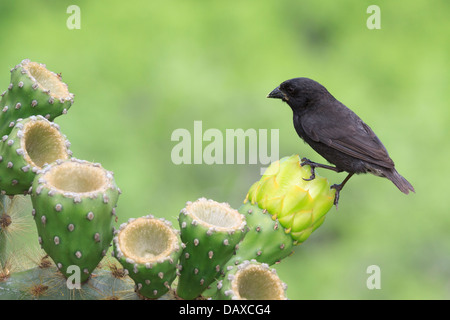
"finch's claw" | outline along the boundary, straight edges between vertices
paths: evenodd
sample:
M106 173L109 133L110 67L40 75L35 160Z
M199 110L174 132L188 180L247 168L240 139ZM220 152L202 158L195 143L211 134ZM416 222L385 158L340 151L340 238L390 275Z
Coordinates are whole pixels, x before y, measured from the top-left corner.
M336 190L335 194L335 198L333 203L336 207L337 210L338 208L338 204L340 196L340 192L343 186L342 185L335 184L331 186L330 189L334 189Z
M349 173L342 183L340 184L335 184L330 187L331 188L336 190L334 202L334 205L336 206L336 210L338 208L338 204L340 195L340 191L342 190L344 186L347 182L353 175L355 173Z
M311 174L310 178L303 178L303 180L308 181L314 180L315 178L315 163L306 158L302 158L301 161L302 161L301 164L302 167L306 165L309 165L311 169Z

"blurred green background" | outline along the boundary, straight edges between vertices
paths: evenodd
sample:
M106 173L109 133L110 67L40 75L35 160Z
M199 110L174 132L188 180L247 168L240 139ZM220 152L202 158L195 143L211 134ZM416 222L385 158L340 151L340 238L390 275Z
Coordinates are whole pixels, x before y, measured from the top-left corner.
M0 92L8 88L10 68L25 58L44 63L53 71L60 73L75 96L75 103L66 115L55 120L72 143L71 148L77 158L98 162L115 173L116 180L123 192L118 203L119 222L149 214L169 219L176 225L176 217L186 201L206 197L239 207L252 183L259 179L261 165L174 165L171 159L171 150L178 143L171 140L172 131L184 127L193 133L194 120L203 120L203 129L279 129L279 157L297 153L318 162L324 161L298 138L292 125L292 111L280 101L266 99L266 95L281 82L292 77L305 76L321 82L334 95L361 116L374 130L386 146L398 169L415 187L416 194L404 195L388 180L366 175L351 178L341 195L339 210L331 209L324 224L292 255L276 267L280 278L288 284L289 299L450 299L450 221L448 196L450 123L450 1L313 1L264 0L228 1L174 0L160 1L50 1L0 0ZM81 8L81 29L68 30L66 8L74 3ZM366 268L377 264L381 270L381 290L368 290ZM381 10L381 30L368 30L367 6L378 4ZM346 175L319 171L333 183L339 183Z

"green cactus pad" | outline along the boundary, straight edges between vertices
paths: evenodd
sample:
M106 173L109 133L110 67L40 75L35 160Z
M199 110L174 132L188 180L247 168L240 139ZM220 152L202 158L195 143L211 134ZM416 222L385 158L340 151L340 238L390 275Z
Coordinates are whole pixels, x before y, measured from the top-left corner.
M267 264L263 264L253 260L249 261L247 260L237 266L228 268L227 272L224 279L219 281L217 285L217 292L214 298L217 300L287 300L286 291L287 287L285 283L282 282L276 273L275 269L270 268Z
M114 250L113 254L122 265L136 284L135 289L139 294L147 298L156 299L167 293L177 274L178 261L182 251L179 231L174 229L169 221L162 219L156 219L151 215L135 219L131 219L126 223L122 224L116 232L113 240Z
M41 64L26 59L11 69L11 81L8 89L1 94L2 98L0 101L0 136L8 135L18 118L26 118L33 115L41 115L51 121L58 116L66 113L73 103L73 99L74 95L68 91L67 85L61 81L61 76L48 70L45 65Z
M188 202L179 215L179 222L181 229L181 238L185 246L181 259L181 267L177 290L177 295L184 299L193 299L197 297L217 278L226 262L230 259L239 243L243 238L247 230L244 216L227 204L201 198L194 202Z
M293 248L297 243L280 223L266 210L247 202L240 207L238 211L245 216L249 230L241 243L235 255L227 262L227 266L232 266L237 265L246 260L254 259L260 262L271 265L283 259L288 256L293 252Z
M2 194L12 195L28 193L37 171L41 169L45 164L51 163L59 159L64 160L69 158L73 153L69 150L70 143L60 131L59 126L41 116L32 116L25 119L18 119L9 135L4 135L0 141L0 189Z
M37 229L41 246L53 260L62 273L67 277L71 275L66 268L72 265L78 266L81 271L81 283L86 280L106 253L113 237L113 225L116 205L120 191L115 183L112 172L105 170L100 164L92 163L73 158L69 160L59 160L45 167L37 174L33 182L31 196L33 207L33 214Z

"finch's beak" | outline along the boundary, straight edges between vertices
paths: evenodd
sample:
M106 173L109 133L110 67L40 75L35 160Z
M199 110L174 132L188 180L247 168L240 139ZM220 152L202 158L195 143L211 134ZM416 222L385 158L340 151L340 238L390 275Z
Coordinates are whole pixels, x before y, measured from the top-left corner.
M277 87L271 92L267 95L267 99L268 98L283 99L281 100L286 101L288 100L285 94L281 91L279 87Z

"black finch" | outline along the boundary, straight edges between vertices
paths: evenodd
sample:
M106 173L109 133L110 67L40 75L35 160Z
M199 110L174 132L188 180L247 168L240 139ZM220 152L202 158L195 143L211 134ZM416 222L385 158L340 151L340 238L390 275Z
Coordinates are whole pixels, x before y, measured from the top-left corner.
M295 78L283 82L266 97L280 99L288 104L292 108L294 126L297 134L317 152L336 167L313 162L307 159L302 159L302 165L311 165L311 176L309 180L314 179L314 169L318 167L340 172L345 171L348 175L341 184L332 186L336 191L335 202L337 206L339 199L339 194L345 184L354 174L369 173L391 180L399 190L406 194L414 190L412 185L396 171L394 164L385 147L369 126L365 123L352 111L330 94L326 88L317 82L308 78Z

